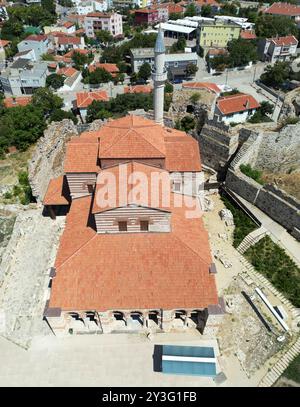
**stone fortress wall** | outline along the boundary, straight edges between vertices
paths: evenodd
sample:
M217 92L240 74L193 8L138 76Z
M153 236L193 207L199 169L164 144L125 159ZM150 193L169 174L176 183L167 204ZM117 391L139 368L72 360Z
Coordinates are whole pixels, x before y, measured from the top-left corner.
M300 202L295 198L279 188L275 185L267 184L263 186L247 176L240 171L240 164L249 164L253 167L261 170L277 172L282 171L287 171L299 167L300 157L300 140L299 136L300 128L300 124L287 126L279 132L258 132L241 129L240 136L244 143L235 158L232 162L228 170L225 183L228 188L259 208L284 227L298 240L300 240Z

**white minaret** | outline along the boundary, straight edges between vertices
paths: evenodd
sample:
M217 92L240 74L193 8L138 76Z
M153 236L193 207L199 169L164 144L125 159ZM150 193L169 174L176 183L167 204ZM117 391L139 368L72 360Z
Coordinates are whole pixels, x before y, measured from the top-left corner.
M167 78L167 73L165 67L165 49L163 35L161 28L159 28L158 34L156 40L154 52L155 52L155 61L154 68L152 74L152 78L154 82L154 119L156 123L163 125L164 100L164 92L165 82Z

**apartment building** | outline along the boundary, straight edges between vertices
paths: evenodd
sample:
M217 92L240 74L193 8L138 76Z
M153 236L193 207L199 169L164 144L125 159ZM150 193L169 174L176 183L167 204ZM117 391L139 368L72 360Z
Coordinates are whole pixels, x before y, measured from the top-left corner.
M204 48L212 47L216 47L225 48L230 41L234 39L238 39L240 35L241 26L235 23L231 22L221 22L214 20L216 21L203 21L200 26L199 33L199 45Z
M297 52L298 40L293 36L287 36L283 37L279 37L266 39L260 39L258 46L258 52L261 60L273 63L277 61L282 61L289 60L291 57L296 56Z
M84 20L84 24L85 34L90 38L94 38L96 34L96 31L101 30L109 31L109 32L113 37L117 37L123 35L123 30L122 15L117 13L104 13L97 12L93 13L90 13L85 16Z
M41 57L44 54L48 52L48 51L51 47L51 42L47 36L45 35L30 35L22 41L17 44L18 51L21 52L32 50L33 50L33 61L38 61Z

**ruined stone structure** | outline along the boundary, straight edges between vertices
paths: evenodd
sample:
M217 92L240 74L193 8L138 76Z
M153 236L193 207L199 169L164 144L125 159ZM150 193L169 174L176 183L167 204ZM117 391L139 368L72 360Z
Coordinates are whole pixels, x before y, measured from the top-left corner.
M218 171L222 171L226 166L232 155L234 154L238 147L238 134L233 133L227 125L211 120L207 120L199 134L193 136L198 140L201 154L201 158L204 164Z
M299 137L300 125L300 124L287 126L280 132L260 133L245 131L241 132L243 138L246 140L231 164L227 174L225 183L228 188L256 206L287 229L294 237L300 240L300 202L296 199L274 185L261 185L241 172L240 169L241 164L249 164L254 168L272 171L288 171L292 168L299 168L300 156L300 141Z

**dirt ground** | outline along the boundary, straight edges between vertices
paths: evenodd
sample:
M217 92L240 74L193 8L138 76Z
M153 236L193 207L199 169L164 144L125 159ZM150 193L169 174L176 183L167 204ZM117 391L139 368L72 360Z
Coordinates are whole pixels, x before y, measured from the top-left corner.
M300 173L298 172L293 172L295 173L285 174L263 174L263 178L266 182L271 183L275 183L279 186L278 187L284 190L289 194L300 200Z
M224 221L220 219L219 212L225 207L218 194L208 196L214 204L214 209L204 214L203 218L206 228L209 232L209 236L212 253L217 269L216 279L219 295L224 297L227 313L224 317L217 333L218 340L221 352L226 358L236 356L245 372L249 378L262 367L276 353L286 344L287 340L282 346L276 339L281 333L280 328L276 325L276 321L271 318L270 314L257 297L253 302L264 316L267 322L272 328L273 332L269 332L257 316L242 294L243 290L250 296L254 294L255 284L247 284L239 274L246 271L244 266L240 261L239 254L233 246L232 247L234 226L226 226ZM270 292L265 292L269 299L273 304L277 304L277 299L273 297ZM226 268L219 258L228 263L230 267Z

